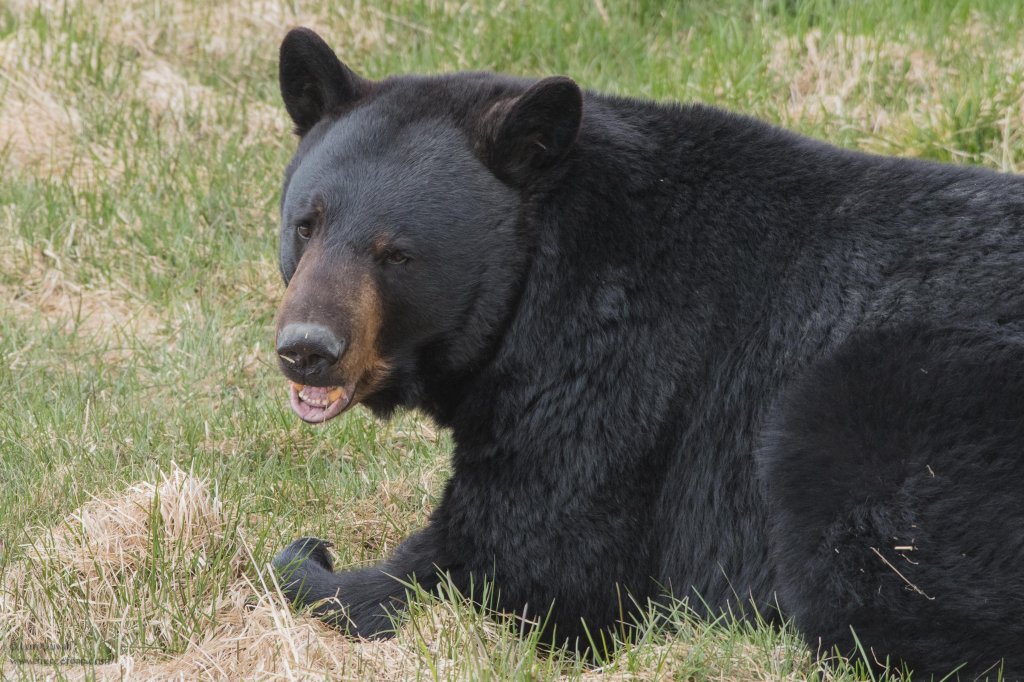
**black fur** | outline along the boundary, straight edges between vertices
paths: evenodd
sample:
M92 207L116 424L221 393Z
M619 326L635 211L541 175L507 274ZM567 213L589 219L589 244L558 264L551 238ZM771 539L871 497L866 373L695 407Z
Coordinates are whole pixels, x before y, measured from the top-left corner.
M1024 335L1021 328L976 321L968 326L940 327L915 326L854 334L839 351L809 370L788 388L768 426L760 461L774 513L769 533L781 601L804 634L853 650L852 632L878 652L896 654L913 670L947 672L965 663L969 672L983 671L1004 657L1008 678L1018 678L1024 670L1024 516L1021 489L1024 479Z
M565 78L533 83L490 74L397 77L364 86L359 96L309 127L303 89L292 87L289 74L324 74L320 52L309 63L282 60L282 95L303 136L286 178L282 209L281 269L287 282L304 252L293 227L316 200L326 205L324 250L340 267L364 255L374 238L399 242L412 259L404 267L373 270L384 307L379 344L390 378L363 402L382 415L398 406L419 407L454 432L453 474L428 524L378 567L335 574L318 540L298 540L275 560L293 600L322 603L319 613L359 636L384 636L405 598L404 580L433 587L441 570L462 590L493 579L503 610L543 618L555 642L572 641L627 619L639 604L673 595L712 612L755 604L765 614L778 602L812 643L854 654L850 626L875 657L905 661L918 673L976 675L1004 660L1008 679L1024 675L1024 179L994 172L850 152L712 107L657 104L583 93Z

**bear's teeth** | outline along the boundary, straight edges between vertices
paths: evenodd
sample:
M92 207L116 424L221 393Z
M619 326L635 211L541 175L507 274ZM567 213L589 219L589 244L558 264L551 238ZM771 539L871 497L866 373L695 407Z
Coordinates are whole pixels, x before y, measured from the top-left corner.
M323 407L330 403L324 398L319 398L309 395L305 390L299 394L303 401L313 406Z
M293 384L301 400L310 406L323 408L328 406L344 396L344 390L339 387L312 387Z

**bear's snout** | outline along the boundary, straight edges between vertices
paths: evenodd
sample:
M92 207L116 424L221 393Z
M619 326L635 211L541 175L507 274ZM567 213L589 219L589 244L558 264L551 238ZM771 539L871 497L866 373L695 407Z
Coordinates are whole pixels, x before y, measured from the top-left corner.
M306 383L316 383L317 378L326 375L338 363L346 348L346 340L338 337L330 330L323 325L303 322L288 324L281 329L277 337L277 352L286 375Z
M345 340L321 324L306 322L288 323L279 330L277 341L277 351L283 372L290 380L290 402L295 413L307 422L322 423L338 415L352 404L355 391L355 380L342 384L337 381L338 367L348 345Z
M387 372L387 364L380 359L378 336L382 321L377 285L366 263L346 257L338 259L338 251L326 251L315 245L305 252L288 286L278 312L276 346L279 367L290 383L289 398L293 411L306 422L322 423L334 418L373 393Z

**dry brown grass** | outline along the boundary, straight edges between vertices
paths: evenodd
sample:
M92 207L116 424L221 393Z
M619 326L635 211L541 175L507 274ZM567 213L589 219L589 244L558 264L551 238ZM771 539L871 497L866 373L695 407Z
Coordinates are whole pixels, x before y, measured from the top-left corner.
M117 610L125 588L145 592L138 583L145 580L142 570L149 558L155 532L159 532L175 551L171 560L206 562L205 556L224 542L226 523L219 499L208 491L206 483L176 467L157 482L140 482L120 495L93 499L52 528L32 531L30 544L24 547L25 559L5 576L0 630L27 646L62 646L69 605L52 597L52 581L59 576L62 584L88 600L91 619L106 637L115 637L121 619L127 616ZM142 604L153 608L152 636L164 640L175 625L154 615L160 610L153 604ZM187 568L175 578L188 580ZM237 568L241 566L241 556L234 559Z
M233 92L219 92L191 80L165 57L167 47L161 46L169 26L173 28L174 56L179 59L195 53L227 56L250 52L274 53L284 27L299 24L323 26L323 18L315 14L296 12L294 3L262 0L213 4L188 2L162 3L158 6L150 2L106 3L90 0L67 2L16 0L9 9L23 19L37 12L51 18L58 35L42 42L32 31L19 31L0 42L0 157L20 172L43 177L64 177L80 185L116 182L123 169L112 147L87 136L88 125L78 105L82 97L63 76L68 66L58 54L61 32L68 29L58 20L66 11L82 13L79 22L101 27L111 44L133 51L139 56L115 92L85 92L92 100L110 99L113 114L137 103L151 110L153 125L165 129L167 140L188 142L197 133L195 125L185 122L186 115L199 116L201 133L218 134L215 113L231 100ZM245 103L246 142L254 144L279 140L288 130L287 120L278 109L259 102ZM374 44L383 36L379 21L354 21L361 43Z
M81 347L100 349L105 362L119 362L130 356L133 348L141 344L151 344L163 339L162 331L167 326L158 311L125 287L114 284L85 286L76 282L57 251L32 245L17 237L12 225L0 252L0 272L19 272L20 280L0 285L0 297L7 301L6 311L18 319L57 328L64 334L75 335ZM0 215L0 227L11 217ZM17 368L18 358L12 358L13 368Z
M205 135L222 134L217 116L218 110L224 108L226 96L209 87L189 81L168 61L151 56L144 59L144 65L139 74L137 84L132 96L150 110L154 121L158 121L168 133L167 138L175 142L193 138L196 134ZM289 130L287 120L278 109L260 102L248 102L246 106L244 122L244 144L263 144L286 137ZM188 121L188 117L199 120Z
M69 636L86 636L90 631L83 622L79 631L68 633L69 602L88 601L89 622L110 642L118 643L143 611L151 639L168 641L178 624L168 617L168 604L136 602L128 612L119 594L146 594L144 566L150 561L155 530L168 541L162 552L173 564L161 572L180 584L167 586L165 594L186 593L196 566L228 551L233 577L226 589L202 595L215 615L206 629L194 635L182 653L176 655L135 653L146 648L133 641L121 642L127 651L114 662L89 669L71 662L59 666L72 679L95 675L100 679L148 680L153 679L339 679L409 679L425 669L453 667L455 663L437 651L431 653L429 643L459 627L452 605L435 605L417 618L415 629L403 628L395 639L383 642L359 642L342 636L315 620L294 614L282 600L270 573L255 564L245 538L228 532L229 521L215 490L206 481L176 467L156 480L136 483L122 493L92 500L51 529L38 529L21 562L5 575L0 610L0 640L16 643L16 651L66 654ZM4 666L4 676L46 676L54 671L53 662ZM52 596L54 574L58 572L68 593L65 601Z
M55 86L53 74L39 71L35 65L40 58L45 59L44 49L31 34L17 33L0 41L0 151L13 166L44 176L51 176L63 173L77 165L79 155L76 146L76 140L83 130L81 117L75 106Z
M811 122L827 123L829 129L852 128L860 131L860 145L867 150L885 154L917 155L923 151L912 143L924 131L938 131L938 135L958 132L949 105L964 96L957 68L939 57L953 51L973 50L980 69L991 62L991 56L984 52L986 25L979 20L967 28L979 35L972 40L945 38L940 46L926 45L920 40L901 42L879 36L835 34L825 37L820 30L811 30L801 37L779 36L774 42L767 66L788 93L781 119L787 126ZM999 103L985 101L977 117L1002 121L1004 145L999 155L986 159L993 165L1011 173L1019 170L1010 149L1024 138L1024 82L1018 82L1015 94ZM1001 50L998 60L1008 72L1024 72L1024 42L1018 48ZM954 158L963 154L951 140L946 143Z

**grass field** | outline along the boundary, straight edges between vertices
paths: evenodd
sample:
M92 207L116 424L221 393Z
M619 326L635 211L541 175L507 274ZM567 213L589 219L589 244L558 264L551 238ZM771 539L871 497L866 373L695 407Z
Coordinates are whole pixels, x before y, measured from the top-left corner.
M272 352L272 316L283 289L276 268L276 213L281 173L295 145L276 89L276 49L287 27L304 23L319 30L353 68L373 78L396 72L492 69L524 75L569 74L585 87L649 98L705 101L761 117L847 147L1018 171L1024 168L1024 9L1015 1L773 0L769 1L541 0L529 3L440 0L320 1L254 0L200 1L0 0L0 419L0 662L3 677L130 677L457 679L861 679L865 668L856 662L823 669L793 634L731 622L700 623L680 612L673 636L656 628L597 667L537 654L535 644L456 601L421 597L395 641L353 643L283 607L263 566L277 548L300 534L333 539L341 566L374 561L425 520L446 475L450 438L416 413L380 424L360 408L322 429L303 426L291 413Z

